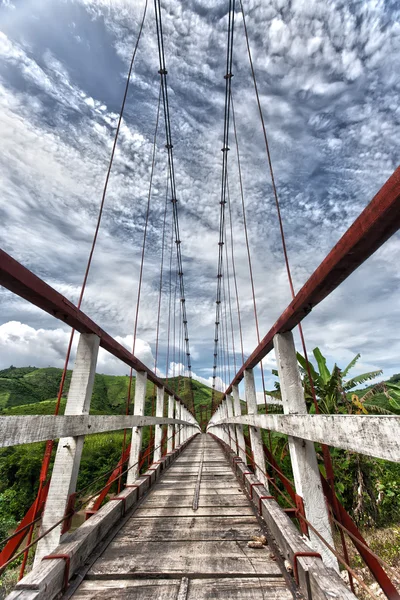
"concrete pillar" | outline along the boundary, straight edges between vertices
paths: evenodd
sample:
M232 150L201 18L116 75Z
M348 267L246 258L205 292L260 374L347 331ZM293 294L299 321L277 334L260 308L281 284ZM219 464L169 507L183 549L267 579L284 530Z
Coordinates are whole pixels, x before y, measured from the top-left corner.
M306 517L330 545L334 546L327 508L322 488L320 474L313 442L289 436L288 441L296 493L303 498ZM279 334L274 337L274 346L279 376L284 414L306 414L307 410L303 388L298 367L292 332L288 332L283 334ZM334 556L310 529L310 539L323 557L325 564L338 570L337 560Z
M153 461L156 462L160 460L162 452L161 444L162 440L162 425L155 425L154 450L154 456ZM157 387L156 410L156 417L163 417L164 409L164 387L161 388Z
M236 427L237 449L237 454L242 460L246 465L247 459L245 449L245 442L243 432L243 426L239 423ZM241 417L241 406L240 401L239 390L238 385L233 385L232 389L233 403L233 409L235 417Z
M225 424L221 427L223 428L224 440L226 444L230 447L230 430L228 425L226 424ZM224 419L228 419L228 415L226 397L224 397L221 404L221 418Z
M236 453L237 448L237 444L235 432L235 426L233 425L229 425L230 441L230 446L232 450ZM233 404L232 397L230 396L226 396L226 399L227 415L230 420L234 415L233 410Z
M40 533L45 532L64 516L69 496L75 492L84 440L84 436L60 438L56 455L47 499L40 529ZM91 334L81 334L79 340L65 411L65 415L76 415L89 414L100 340L98 336ZM55 528L38 543L35 556L34 564L35 568L44 556L52 552L60 543L62 524Z
M267 478L264 473L266 470L264 454L262 442L261 430L255 427L249 426L249 430L251 446L255 463L255 474L259 481L263 483L267 490L269 489ZM249 369L244 371L245 393L248 414L258 414L258 409L256 395L256 391L253 370Z
M173 425L168 425L167 434L167 451L168 453L172 452L172 451L174 447L174 441L173 437L174 427ZM172 396L168 396L168 418L173 419L174 417L174 397Z
M127 484L132 486L139 475L139 458L142 442L142 428L137 426L132 428L132 437L127 476ZM147 373L143 372L137 371L136 376L134 406L134 415L139 416L143 416L144 414L145 401L147 384Z
M174 447L178 447L181 443L181 425L176 423L175 428L175 442L176 446ZM175 408L175 418L179 420L181 417L181 407L180 403L177 399L176 401Z

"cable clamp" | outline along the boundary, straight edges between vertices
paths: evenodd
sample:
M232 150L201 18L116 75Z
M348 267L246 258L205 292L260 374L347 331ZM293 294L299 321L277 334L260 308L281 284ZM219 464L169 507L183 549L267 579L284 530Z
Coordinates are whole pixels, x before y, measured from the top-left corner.
M248 475L254 475L254 473L249 471L248 472L244 472L243 475L243 482L245 482L245 476Z
M162 68L158 70L158 73L161 75L167 75L168 71L166 69L162 69Z
M227 152L231 149L228 147L224 147L220 150L223 152Z
M230 79L234 76L233 73L230 72L224 75L224 79L226 80Z
M266 495L268 496L261 496L259 499L259 512L261 516L262 514L262 510L261 501L265 499L274 499L274 496L270 495Z
M253 499L253 488L258 486L262 486L265 484L261 483L251 483L250 486L250 498Z
M293 572L296 583L299 585L298 566L297 559L300 557L313 557L320 558L322 561L322 557L320 553L316 552L295 552L293 556Z
M166 144L165 147L167 150L171 150L173 149L173 145L171 144Z
M64 576L63 587L63 591L67 590L69 580L69 576L70 566L71 557L67 554L54 554L52 555L48 555L43 557L42 560L64 559L65 563Z

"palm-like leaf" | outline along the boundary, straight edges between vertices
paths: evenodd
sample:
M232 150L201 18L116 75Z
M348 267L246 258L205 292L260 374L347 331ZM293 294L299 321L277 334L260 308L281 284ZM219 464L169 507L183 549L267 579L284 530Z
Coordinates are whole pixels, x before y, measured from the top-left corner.
M350 390L357 385L359 385L365 382L373 379L382 374L382 370L376 370L378 371L374 371L367 373L362 374L355 377L343 383L343 388L346 392Z
M331 376L331 374L328 369L326 365L326 359L322 354L319 348L317 346L313 351L313 353L318 365L319 371L320 376L325 384L330 380Z
M361 356L359 353L358 353L347 366L342 372L342 376L345 377L346 377L349 372L355 365L358 361Z
M306 360L301 354L297 353L297 357L298 361L302 368L305 375L309 374L308 373L308 368L310 369L311 375L315 384L322 383L322 382L321 378L319 374L315 369L311 362L306 363L308 362Z

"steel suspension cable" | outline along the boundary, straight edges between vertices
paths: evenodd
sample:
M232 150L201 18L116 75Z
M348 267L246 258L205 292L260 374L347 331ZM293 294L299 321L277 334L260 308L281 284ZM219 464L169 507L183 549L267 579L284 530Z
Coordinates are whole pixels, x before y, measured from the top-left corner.
M233 51L234 18L235 10L235 0L229 0L228 11L227 45L226 50L226 71L224 76L225 82L224 126L223 137L222 158L221 187L219 219L218 265L217 270L217 281L214 342L214 349L212 399L213 407L215 404L215 385L219 343L219 329L222 316L221 307L222 296L223 258L224 254L223 249L224 244L225 220L225 209L227 193L227 169L229 145L230 98L231 83L232 75Z
M257 339L259 345L261 340L260 333L258 315L252 262L248 230L245 204L244 197L244 192L240 154L238 137L234 104L233 94L231 90L232 120L235 142L237 162L241 203L242 208L243 224L248 262L249 274L251 286L254 316ZM268 412L268 407L266 398L265 381L265 375L262 361L260 361L260 365L265 411ZM271 447L271 437L269 432L269 437L270 445Z
M173 148L168 93L167 74L165 55L162 19L161 0L154 0L158 50L159 60L159 71L161 84L165 125L166 145L168 153L168 163L169 167L173 214L178 272L179 276L183 323L186 352L188 357L189 385L191 390L191 383L192 375L191 371L190 350L186 304L181 247L180 231L179 227L178 202L176 188Z
M139 276L135 314L132 347L132 355L135 351L139 316L144 265L146 246L147 234L150 211L153 182L156 158L157 142L157 137L160 117L161 95L161 86L159 90L157 108L156 121L153 139L153 141L150 178L147 199L147 203L145 217L145 226L144 226ZM126 402L125 413L127 416L130 410L133 378L133 368L130 366L128 390ZM126 445L126 429L124 431L122 450L121 456L124 454Z
M229 187L229 179L227 176L227 189L228 209L230 229L230 237L231 245L230 243L231 257L232 269L234 281L235 293L237 313L240 341L242 364L244 364L244 353L243 338L241 318L239 297L238 290L236 271L236 267L234 253L234 241L232 219L232 213L230 196Z

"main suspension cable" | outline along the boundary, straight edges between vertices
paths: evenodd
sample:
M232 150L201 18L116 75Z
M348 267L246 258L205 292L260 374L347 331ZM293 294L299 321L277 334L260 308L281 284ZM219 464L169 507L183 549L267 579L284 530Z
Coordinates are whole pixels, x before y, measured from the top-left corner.
M167 74L164 45L161 4L161 0L154 0L157 35L159 62L159 70L162 93L165 126L166 142L166 147L168 154L168 165L170 177L171 195L171 200L173 211L173 217L178 271L180 286L180 300L182 307L182 315L186 353L188 360L188 371L190 391L192 387L191 381L192 379L189 338L183 270L180 233L179 227L178 202L176 188L173 147L171 129L170 115L168 95ZM192 409L187 406L188 410Z
M228 15L227 42L226 56L225 89L224 124L222 156L221 191L220 200L219 223L218 259L217 276L216 306L215 315L214 342L214 349L212 397L212 404L215 408L215 388L218 358L218 354L220 330L220 322L222 318L221 304L222 298L222 285L223 269L225 221L225 209L227 194L227 169L229 146L230 97L231 89L233 54L234 17L235 11L235 0L229 0ZM222 337L225 335L222 329Z

